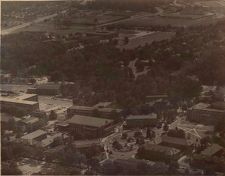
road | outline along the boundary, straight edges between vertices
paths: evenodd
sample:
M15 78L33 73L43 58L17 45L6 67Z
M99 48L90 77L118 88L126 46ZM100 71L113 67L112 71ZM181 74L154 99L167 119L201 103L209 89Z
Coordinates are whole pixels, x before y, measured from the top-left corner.
M122 22L124 22L132 20L141 19L145 17L152 17L160 15L163 13L163 9L162 9L158 7L156 7L157 11L157 12L153 14L139 15L132 16L128 18L115 21L102 24L97 25L96 27L101 27L110 25L115 24Z
M128 66L132 71L132 72L134 76L135 81L139 76L147 74L150 70L147 66L145 66L143 71L141 72L137 72L137 67L136 69L135 63L136 63L138 59L137 58L133 61L130 61L129 65Z
M33 24L42 22L49 19L56 17L58 14L56 13L42 17L40 17L32 21L28 22L25 23L17 26L12 27L8 29L3 30L1 31L1 35L8 35L16 32L20 29L27 27ZM65 13L66 11L67 10L63 10L62 13Z

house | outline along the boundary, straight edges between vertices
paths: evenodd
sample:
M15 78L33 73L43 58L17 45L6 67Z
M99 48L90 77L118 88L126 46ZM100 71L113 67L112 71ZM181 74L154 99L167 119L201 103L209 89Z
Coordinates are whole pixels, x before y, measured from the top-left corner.
M22 142L26 144L33 145L38 145L38 143L39 143L44 139L47 137L47 133L45 131L41 130L37 130L33 132L28 134L21 137Z
M145 144L139 147L136 157L142 159L146 159L152 161L156 161L167 162L172 160L176 161L180 156L180 150L172 147L170 147L159 145L147 143L145 143Z
M107 119L99 118L88 116L74 115L72 118L67 121L67 122L69 125L69 131L77 137L79 136L81 138L95 138L102 137L112 132L114 128L113 124L113 120Z
M60 92L61 88L61 84L49 82L50 83L41 84L34 86L36 87L30 88L26 91L28 92L26 93L34 93L40 95L56 95L60 94L61 90Z
M160 145L165 146L176 148L181 150L185 150L190 149L190 147L193 143L191 141L186 139L187 138L173 137L165 135L164 135L162 136L161 137L161 141Z
M126 125L127 123L126 127L129 128L139 128L150 127L154 127L156 124L158 120L157 119L157 114L153 113L146 115L129 115L126 119Z
M214 125L218 124L221 120L225 118L225 103L223 102L218 102L216 103L210 104L204 103L200 103L195 105L188 109L187 114L187 119L192 122L200 123L206 125Z

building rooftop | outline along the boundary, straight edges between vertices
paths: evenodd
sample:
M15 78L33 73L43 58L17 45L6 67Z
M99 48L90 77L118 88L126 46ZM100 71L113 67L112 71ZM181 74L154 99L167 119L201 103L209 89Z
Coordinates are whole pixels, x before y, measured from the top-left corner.
M44 83L46 84L41 84L34 86L38 89L58 89L56 90L60 89L60 86L62 85L55 83Z
M37 94L30 94L24 93L26 94L22 94L15 98L21 100L25 100L32 97L37 96Z
M37 130L33 132L21 137L23 139L29 139L27 140L31 139L34 139L45 134L47 134L45 131L41 130Z
M42 147L46 147L53 143L54 142L56 138L62 137L62 133L57 133L51 136L47 136L47 138L43 139L41 142Z
M154 153L154 151L164 153L167 155L171 155L169 156L175 155L181 151L178 149L177 149L170 147L163 146L154 144L146 143L145 145L144 143L144 148L147 150L153 151Z
M167 143L180 145L187 146L191 145L191 143L187 140L184 138L173 137L165 135L164 134L161 138L162 142L166 142Z
M80 110L91 111L95 109L96 108L85 106L79 106L73 105L75 106L72 106L68 109Z
M94 145L100 145L101 144L101 140L97 139L93 139L95 140L77 140L73 142L73 146L74 144L76 148L83 148L90 147Z
M111 104L113 103L111 102L100 102L93 106L95 108L103 108L104 106L104 108L110 105Z
M210 106L210 104L204 103L199 103L197 104L193 106L192 105L192 109L204 109Z
M146 115L129 115L127 118L127 120L142 120L153 119L157 119L157 114L153 113Z
M98 127L98 128L106 125L113 122L113 120L99 118L88 116L75 115L70 119L69 118L68 123L72 124L85 125L85 126Z
M221 146L217 144L212 144L212 145L208 147L200 153L203 155L208 156L212 156L221 150L223 150L225 149Z
M39 118L35 117L30 117L25 119L24 118L23 123L28 124L33 124L39 121Z
M122 112L122 109L106 108L99 108L98 111L100 112L104 112L109 113L114 112L114 111L118 113Z
M118 159L112 160L115 162L113 163L125 165L129 167L136 167L140 164L144 163L149 165L152 166L156 163L155 162L141 159L130 158L128 159Z
M0 102L4 102L15 103L22 104L33 105L38 104L38 102L32 101L23 100L19 99L6 97L1 97L0 95Z
M215 108L215 104L214 106L209 105L211 104L203 103L199 103L191 107L191 109L198 110L212 111L217 112L225 112L225 109L221 109ZM223 107L223 103L221 104L222 103L218 104L217 105L217 106L222 105Z

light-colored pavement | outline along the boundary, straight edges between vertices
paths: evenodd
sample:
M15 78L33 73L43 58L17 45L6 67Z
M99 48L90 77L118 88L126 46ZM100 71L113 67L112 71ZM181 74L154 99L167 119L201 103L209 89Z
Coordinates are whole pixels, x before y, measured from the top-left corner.
M58 14L56 13L42 17L40 17L32 21L28 22L25 23L17 26L12 27L8 29L2 30L1 33L2 36L14 33L18 31L18 30L29 26L33 24L42 22L49 19L56 17ZM66 11L67 10L63 10L62 13L65 13Z
M140 19L146 17L152 17L157 16L163 13L163 9L162 9L158 7L157 8L156 6L157 12L152 14L148 13L150 14L140 15L135 15L128 18L115 21L111 22L109 22L102 24L97 25L96 27L101 27L110 25L115 24L122 22L126 22L132 20Z

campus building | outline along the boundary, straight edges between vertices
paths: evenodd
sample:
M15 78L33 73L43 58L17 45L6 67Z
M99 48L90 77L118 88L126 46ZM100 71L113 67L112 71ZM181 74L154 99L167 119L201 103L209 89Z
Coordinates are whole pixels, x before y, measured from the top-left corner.
M33 132L21 137L22 142L26 144L33 145L38 145L41 141L47 137L47 133L45 131L41 130L37 130Z
M188 109L187 114L187 119L190 121L207 125L215 125L221 121L221 120L225 118L225 103L223 102L219 102L211 104L204 103L200 103L195 105Z
M104 118L114 120L119 119L122 115L122 109L117 109L106 107L102 107L92 106L94 107L86 106L77 106L75 105L67 109L67 115L69 118L73 116L74 115L94 116L95 117Z
M146 143L142 146L140 146L140 147L137 154L137 158L150 160L151 161L156 161L167 162L172 160L176 161L180 156L180 150L172 147L170 147L159 145L147 143Z
M44 84L36 85L36 87L30 88L27 90L27 93L34 93L40 95L56 95L60 94L61 90L60 92L61 88L61 84L53 83L48 83Z
M109 119L98 118L89 116L74 115L74 116L66 122L69 124L68 129L75 137L86 138L95 138L102 137L109 134L113 131L114 127L113 125L113 121Z
M139 128L150 127L154 127L156 125L157 121L157 114L153 113L152 114L144 115L129 115L126 119L126 127L129 128Z
M20 99L13 98L7 97L0 97L0 101L1 111L9 112L18 111L25 113L29 113L34 111L39 110L39 103L36 101L31 101Z

